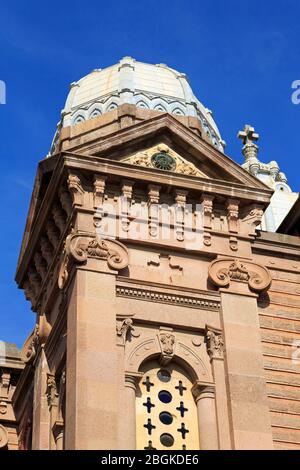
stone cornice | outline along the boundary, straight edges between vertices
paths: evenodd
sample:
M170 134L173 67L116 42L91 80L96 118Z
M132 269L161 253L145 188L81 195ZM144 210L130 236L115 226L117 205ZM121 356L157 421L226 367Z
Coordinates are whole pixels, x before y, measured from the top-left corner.
M234 189L235 198L242 199L247 202L255 201L267 206L272 193L272 191L266 187L245 186L245 184L217 179L210 179L187 175L171 174L163 170L134 166L134 177L132 173L132 165L127 163L112 160L107 158L91 156L69 152L65 152L60 156L64 158L65 165L70 168L74 168L96 172L106 175L115 175L123 178L130 176L132 179L146 181L149 183L157 184L158 176L160 185L164 184L170 186L183 188L187 190L209 193L225 197L232 197L233 193L232 189Z

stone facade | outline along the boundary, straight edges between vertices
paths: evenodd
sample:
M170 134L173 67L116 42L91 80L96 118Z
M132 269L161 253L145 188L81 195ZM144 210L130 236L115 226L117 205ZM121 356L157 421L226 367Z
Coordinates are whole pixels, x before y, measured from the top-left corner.
M300 239L296 237L257 230L272 195L272 190L208 142L196 118L142 109L130 104L123 104L104 115L61 129L54 154L39 163L34 189L15 279L36 313L36 326L22 349L22 370L12 397L14 415L13 422L21 449L271 449L300 449L300 392L298 351L300 336L299 297Z

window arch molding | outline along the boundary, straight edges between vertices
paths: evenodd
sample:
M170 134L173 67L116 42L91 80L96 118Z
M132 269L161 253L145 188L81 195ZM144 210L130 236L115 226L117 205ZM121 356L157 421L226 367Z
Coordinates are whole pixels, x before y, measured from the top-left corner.
M201 380L203 382L212 383L213 381L211 370L208 369L202 359L194 350L184 343L180 341L177 341L175 351L172 360L176 362L188 372L193 381ZM145 338L136 344L128 353L126 361L126 371L130 372L139 373L144 362L145 362L151 359L160 359L162 354L161 346L157 337L156 336Z

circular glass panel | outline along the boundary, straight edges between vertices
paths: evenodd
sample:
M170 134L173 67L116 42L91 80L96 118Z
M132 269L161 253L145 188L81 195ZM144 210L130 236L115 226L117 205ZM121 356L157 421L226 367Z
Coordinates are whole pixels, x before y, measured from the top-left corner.
M174 439L172 435L165 433L160 436L160 441L162 445L166 447L170 447L173 446L174 442Z
M160 369L157 373L157 377L158 377L160 381L165 382L165 383L170 381L171 379L171 375L169 371L165 369Z
M172 424L173 420L173 416L168 412L162 412L159 414L159 418L160 420L163 424L168 425Z
M170 171L175 169L176 167L176 162L174 158L166 153L162 152L160 152L153 155L151 160L154 167L164 170L168 170Z
M170 403L172 399L172 397L171 393L165 390L163 390L159 392L158 395L159 400L164 403Z

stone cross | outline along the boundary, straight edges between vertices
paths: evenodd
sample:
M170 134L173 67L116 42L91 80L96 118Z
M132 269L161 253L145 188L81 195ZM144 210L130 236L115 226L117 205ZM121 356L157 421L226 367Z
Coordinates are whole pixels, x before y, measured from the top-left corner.
M247 145L252 144L257 141L258 141L259 137L259 134L255 132L255 128L249 125L245 125L245 127L243 131L239 131L238 136L239 139L242 139L244 145Z
M259 134L255 132L255 128L249 125L245 125L245 126L244 130L239 132L238 134L238 138L242 140L244 145L243 150L243 154L247 162L250 158L257 158L258 151L258 147L255 143L259 138Z

